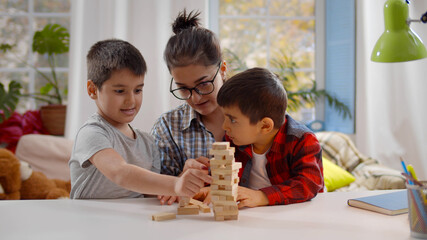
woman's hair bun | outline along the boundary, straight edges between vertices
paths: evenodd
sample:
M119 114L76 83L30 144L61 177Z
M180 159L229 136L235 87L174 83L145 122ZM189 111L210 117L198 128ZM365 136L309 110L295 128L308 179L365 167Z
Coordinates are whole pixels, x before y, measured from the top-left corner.
M172 25L172 31L176 34L186 29L199 26L199 18L200 13L199 11L193 12L195 11L191 11L187 16L186 11L185 9L181 12L180 12L178 16Z

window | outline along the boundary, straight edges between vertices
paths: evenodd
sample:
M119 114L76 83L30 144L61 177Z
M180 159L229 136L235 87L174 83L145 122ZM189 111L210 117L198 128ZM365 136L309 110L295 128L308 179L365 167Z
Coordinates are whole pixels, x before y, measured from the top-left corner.
M210 15L209 24L211 29L218 34L224 52L224 56L227 61L233 60L235 56L246 63L246 67L265 67L270 69L274 72L278 72L277 65L273 61L286 59L295 63L294 71L298 80L296 84L285 87L289 91L294 91L302 87L311 88L314 79L319 89L325 89L340 100L350 108L352 118L340 122L339 128L335 128L342 117L332 108L322 102L316 104L315 110L307 106L299 111L289 113L296 119L306 122L314 119L324 121L325 130L354 133L354 87L342 93L332 85L337 77L335 73L338 68L346 69L349 73L345 82L341 82L345 86L354 85L354 32L354 1L323 0L216 0L210 2ZM337 61L333 54L340 53L332 38L337 36L343 24L339 25L346 13L353 11L346 19L348 33L353 33L348 35L353 41L346 39L345 43L348 50L353 48L353 52L338 59L343 63L336 66ZM335 41L339 45L341 41Z
M292 1L274 0L232 0L218 0L218 29L217 29L226 60L233 62L234 55L238 56L238 59L244 61L247 67L266 67L277 73L278 67L273 61L292 61L296 64L295 71L299 84L287 86L288 90L295 90L299 87L304 86L310 87L314 78L315 68L315 0L296 0ZM301 120L302 116L298 112L291 114ZM239 67L231 66L232 70Z
M11 80L15 80L21 83L24 88L20 91L27 94L37 92L43 86L45 82L31 66L37 66L38 70L48 75L50 74L50 70L48 66L47 57L45 56L33 53L31 48L32 44L32 39L35 32L42 29L48 23L56 23L61 25L70 30L70 0L58 0L54 1L48 0L0 0L0 44L9 44L14 46L11 51L4 53L0 53L0 81L7 86ZM56 69L61 88L66 89L68 76L68 54L60 54L56 59ZM28 109L36 109L40 103L30 98L21 98L17 110L22 112Z

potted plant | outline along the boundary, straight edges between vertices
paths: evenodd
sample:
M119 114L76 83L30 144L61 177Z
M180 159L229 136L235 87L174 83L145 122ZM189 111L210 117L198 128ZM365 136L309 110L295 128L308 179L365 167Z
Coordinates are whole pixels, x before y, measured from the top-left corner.
M10 117L13 113L19 101L19 97L21 96L20 91L22 87L19 82L13 81L11 81L8 86L9 91L6 91L5 87L1 82L0 85L0 124L2 123Z
M55 58L57 55L67 53L69 50L69 34L66 28L58 24L48 24L41 30L35 32L33 37L32 52L47 56L46 57L50 70L50 74L46 74L42 72L35 66L29 64L25 61L21 61L35 70L45 81L45 85L38 92L26 94L20 94L20 96L33 98L46 103L47 104L40 107L40 112L44 127L53 135L63 135L64 133L66 107L63 103L65 97L67 93L67 88L61 90L57 75ZM0 49L5 52L15 47L8 44L1 44ZM7 99L3 102L11 104L11 99ZM9 85L9 93L8 97L12 96ZM2 102L0 102L0 108L4 110L6 108L1 106ZM16 92L16 87L12 89Z
M348 106L332 95L324 89L317 89L316 81L311 81L310 85L301 84L295 71L297 65L290 55L288 55L282 52L280 57L272 60L271 63L274 69L276 69L275 73L279 76L287 92L288 100L288 111L292 112L296 112L303 107L313 107L318 100L323 97L327 99L327 103L340 113L344 119L348 117L351 118L352 116ZM240 59L237 55L226 48L224 54L229 63L228 65L231 66L231 74L233 75L244 70L248 69L246 63Z

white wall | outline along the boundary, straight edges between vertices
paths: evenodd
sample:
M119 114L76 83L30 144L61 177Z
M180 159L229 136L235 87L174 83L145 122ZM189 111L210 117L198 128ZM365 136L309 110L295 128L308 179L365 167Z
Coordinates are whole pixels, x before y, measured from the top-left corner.
M379 160L383 163L397 169L401 169L400 157L404 158L407 164L412 163L419 176L425 179L427 178L427 128L423 125L427 117L427 83L426 79L427 73L427 59L408 62L394 63L379 63L370 61L371 52L377 40L384 30L383 8L385 1L358 0L357 5L357 80L356 121L356 145L365 154ZM427 1L411 1L409 12L410 18L419 18L427 9ZM427 40L427 26L420 23L414 23L410 27L426 42Z

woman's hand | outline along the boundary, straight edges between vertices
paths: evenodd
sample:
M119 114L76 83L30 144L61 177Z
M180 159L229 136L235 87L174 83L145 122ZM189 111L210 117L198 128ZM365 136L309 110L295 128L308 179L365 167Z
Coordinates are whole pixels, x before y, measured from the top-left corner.
M205 157L200 157L196 159L187 159L185 162L184 168L183 169L183 173L189 169L194 169L206 171L206 175L208 172L208 170L210 166L209 159Z

